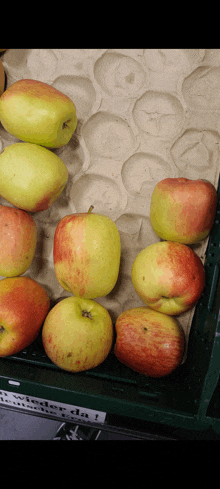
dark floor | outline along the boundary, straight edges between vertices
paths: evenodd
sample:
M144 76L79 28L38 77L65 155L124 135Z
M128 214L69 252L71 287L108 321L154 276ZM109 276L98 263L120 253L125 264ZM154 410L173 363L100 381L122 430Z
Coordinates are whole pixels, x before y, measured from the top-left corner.
M62 424L60 421L52 420L44 418L0 408L0 440L53 440ZM122 439L126 440L137 439L135 438L107 432L98 433L98 431L93 430L92 434L99 435L97 439L110 440L108 439L122 440ZM84 439L90 439L88 432L88 427L85 431L80 427L77 429L79 438ZM71 433L67 435L67 439L77 439L77 437Z
M90 428L87 426L64 423L58 420L54 420L33 415L10 410L4 408L0 408L0 440L64 440L137 440L141 437L129 436L126 434L115 433L104 430L101 431L97 428ZM173 429L168 427L164 427L158 426L156 429L151 422L144 438L148 440L220 440L220 435L216 434L211 428L205 431L201 431L197 432L180 429Z

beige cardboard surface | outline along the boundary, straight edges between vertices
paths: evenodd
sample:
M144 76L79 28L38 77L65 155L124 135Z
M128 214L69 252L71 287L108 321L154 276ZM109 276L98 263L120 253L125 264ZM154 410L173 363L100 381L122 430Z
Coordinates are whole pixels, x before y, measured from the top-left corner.
M69 177L66 187L59 198L48 210L33 214L38 230L37 250L31 266L25 274L33 278L45 287L52 301L72 295L60 287L56 278L53 265L53 239L56 226L63 216L76 212L87 212L91 204L95 212L105 214L114 220L120 232L122 247L120 274L116 286L108 296L97 299L110 313L114 322L120 313L129 308L144 305L132 286L130 275L133 262L138 253L148 245L159 240L152 229L149 218L150 199L154 186L162 179L168 177L204 178L209 180L217 187L219 173L220 109L220 50L189 49L38 49L8 49L0 55L7 78L7 88L19 79L30 78L48 83L67 95L72 99L76 107L78 122L76 131L67 146L54 150L67 166ZM0 151L18 140L5 131L0 124ZM193 310L178 317L188 338ZM203 260L207 240L193 248ZM0 204L10 205L1 197Z

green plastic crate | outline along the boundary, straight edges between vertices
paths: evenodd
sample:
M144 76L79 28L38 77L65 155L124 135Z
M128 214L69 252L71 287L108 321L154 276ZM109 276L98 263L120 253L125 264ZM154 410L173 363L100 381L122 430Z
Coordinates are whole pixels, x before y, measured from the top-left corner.
M50 361L44 352L40 335L34 343L17 355L0 359L0 390L14 391L15 387L9 381L17 382L18 386L16 392L101 411L115 415L121 416L148 421L185 429L205 430L210 427L220 432L220 381L219 377L220 365L220 281L219 272L220 250L220 178L218 189L218 203L214 224L211 231L206 252L205 270L206 274L206 284L202 295L196 307L191 326L186 361L167 377L155 379L137 373L126 367L119 362L112 352L100 366L88 371L74 374L61 370Z

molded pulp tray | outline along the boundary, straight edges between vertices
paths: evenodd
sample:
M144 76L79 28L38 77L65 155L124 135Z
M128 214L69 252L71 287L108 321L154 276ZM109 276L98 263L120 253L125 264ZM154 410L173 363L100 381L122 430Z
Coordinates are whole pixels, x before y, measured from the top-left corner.
M0 56L6 76L6 89L19 79L31 78L50 84L70 97L75 102L78 121L76 130L68 144L53 151L62 159L68 170L68 182L60 197L45 211L33 213L38 232L36 252L31 266L25 273L45 287L53 304L71 294L63 290L56 278L53 263L53 239L56 226L63 216L76 212L86 212L93 203L95 212L107 215L116 223L120 233L122 248L119 279L111 294L97 299L110 313L114 324L119 314L129 308L144 305L131 284L131 266L137 254L149 244L159 241L151 226L149 215L151 197L154 186L162 179L180 177L209 180L219 191L220 130L220 50L198 49L68 49L6 49ZM148 421L202 431L212 425L216 430L219 423L219 370L220 362L219 329L220 289L219 275L220 231L219 227L220 205L219 200L216 217L210 238L193 247L204 263L205 258L206 282L204 291L196 308L178 317L186 335L187 349L183 364L170 376L159 379L148 378L120 364L112 352L98 368L77 374L66 372L53 365L44 353L40 335L32 345L17 355L0 359L0 389L109 413L114 417L129 417L144 423ZM7 132L0 123L0 151L19 140ZM1 196L0 204L10 205Z
M135 372L121 364L112 353L101 365L91 370L77 374L73 374L64 371L55 366L47 357L43 349L40 335L34 343L18 354L2 359L0 363L0 385L2 389L12 390L15 388L8 385L8 378L20 381L20 392L27 394L107 412L170 425L192 429L206 429L212 422L212 417L207 415L207 410L219 379L220 361L220 322L219 318L220 298L219 264L220 248L220 183L218 189L218 205L214 224L210 235L206 252L205 268L206 274L206 283L204 291L195 309L190 331L186 361L169 376L158 379L149 378Z

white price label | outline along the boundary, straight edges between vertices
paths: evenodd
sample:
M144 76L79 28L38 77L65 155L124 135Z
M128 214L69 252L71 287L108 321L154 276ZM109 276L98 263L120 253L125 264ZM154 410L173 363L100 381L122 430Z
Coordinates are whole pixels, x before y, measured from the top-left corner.
M26 395L18 393L0 390L0 404L2 404L13 407L16 407L20 409L27 410L37 413L38 412L47 416L51 416L53 418L57 418L62 419L69 422L76 421L88 421L93 422L104 423L106 417L106 413L99 411L77 406L72 405L51 400L44 399Z

